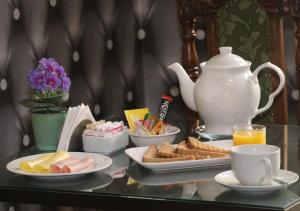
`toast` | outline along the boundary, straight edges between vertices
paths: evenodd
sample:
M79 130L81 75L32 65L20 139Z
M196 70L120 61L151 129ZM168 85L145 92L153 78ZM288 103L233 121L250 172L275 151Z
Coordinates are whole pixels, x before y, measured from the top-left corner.
M188 155L184 155L179 157L169 158L161 157L158 152L159 151L157 146L153 145L150 145L148 149L144 155L143 158L143 162L148 163L153 163L170 162L177 161L190 160L194 160L195 158L194 156Z
M181 155L176 153L176 149L170 144L167 142L162 143L164 144L159 145L158 152L158 153L161 157L172 158L181 157L179 156Z
M143 157L143 161L153 158L159 157L158 152L158 148L154 145L150 145L148 148L148 149L144 155Z
M226 150L222 148L214 146L207 144L204 143L193 137L188 137L188 144L189 144L191 148L203 151L209 151L219 153L227 154L229 155L230 150Z
M203 143L197 139L193 138L194 137L189 137L187 141L183 141L178 144L176 148L170 144L166 142L158 146L154 145L150 145L148 149L145 153L143 157L143 162L150 163L172 162L177 161L190 160L194 160L225 157L229 157L229 151L222 148Z
M217 158L222 157L227 157L228 155L228 154L217 151L209 151L201 150L194 148L190 147L190 146L188 143L182 142L178 144L177 149L177 153L183 155L194 155L196 158L197 159Z

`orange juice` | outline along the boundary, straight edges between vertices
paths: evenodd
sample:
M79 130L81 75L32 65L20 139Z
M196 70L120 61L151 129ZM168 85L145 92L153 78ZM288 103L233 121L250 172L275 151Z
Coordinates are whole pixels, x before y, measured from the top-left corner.
M251 144L266 144L266 138L265 133L264 131L254 130L248 131L250 130L240 130L242 131L235 132L233 135L233 143L234 145Z
M266 137L265 126L261 125L242 125L234 127L233 132L233 145L252 144L266 144Z

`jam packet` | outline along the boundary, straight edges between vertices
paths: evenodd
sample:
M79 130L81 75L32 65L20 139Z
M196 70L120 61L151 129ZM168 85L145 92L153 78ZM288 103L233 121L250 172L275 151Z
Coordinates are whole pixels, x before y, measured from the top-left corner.
M149 109L147 108L141 108L139 109L125 110L124 112L131 132L135 132L138 128L138 130L143 133L145 132L146 134L148 129L143 126L143 122L145 117L145 115L149 113Z

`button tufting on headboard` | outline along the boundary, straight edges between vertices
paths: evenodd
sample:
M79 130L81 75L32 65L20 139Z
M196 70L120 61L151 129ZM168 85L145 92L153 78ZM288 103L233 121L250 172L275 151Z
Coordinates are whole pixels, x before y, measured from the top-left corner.
M14 0L1 0L0 5L0 124L1 157L20 151L24 147L32 146L34 142L29 110L18 103L19 100L26 98L30 89L26 79L26 75L30 69L36 66L38 60L43 57L53 57L65 68L71 78L70 105L73 106L82 103L88 104L93 112L95 119L109 118L116 120L124 118L123 110L133 108L148 107L153 113L157 112L162 94L171 94L176 97L167 117L169 122L178 126L185 132L186 122L184 111L184 105L176 89L178 82L174 74L167 70L166 66L181 59L181 40L175 0L160 1L156 0L88 0L42 0L36 1Z

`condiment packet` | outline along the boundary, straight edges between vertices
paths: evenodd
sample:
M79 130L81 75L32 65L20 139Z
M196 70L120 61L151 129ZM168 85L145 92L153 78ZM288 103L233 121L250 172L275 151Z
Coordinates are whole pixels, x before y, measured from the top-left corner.
M150 135L150 132L147 128L146 129L140 121L135 121L135 125L136 129L135 129L134 133L138 135Z
M123 131L124 130L124 126L123 121L117 122L110 122L110 121L103 124L100 124L96 126L96 130L100 135L101 136L110 136Z
M101 120L98 124L91 125L88 127L86 128L93 128L91 129L85 129L84 132L85 135L94 136L99 136L104 137L111 136L115 134L119 133L125 130L125 125L124 127L123 121L117 122L106 122Z
M88 136L100 136L100 132L99 134L98 131L93 130L85 129L83 133Z
M152 115L150 115L149 112L147 116L145 120L144 118L143 126L149 130L151 130L155 124L158 120L156 116Z
M86 125L86 129L91 130L96 130L97 125L104 124L105 122L105 120L99 120L101 121L97 121Z
M163 95L161 99L160 105L156 116L150 114L148 108L135 109L129 110L125 110L125 115L130 128L130 132L134 133L138 135L160 135L168 133L168 128L163 121L166 117L168 110L170 104L172 103L173 99L172 97L165 95Z
M150 112L148 108L142 108L140 109L125 110L124 112L131 132L135 132L137 128L137 125L139 125L137 121L144 120L145 115Z
M157 115L157 116L159 120L164 120L166 117L170 103L171 104L173 100L173 98L167 95L163 95L160 103L159 109Z

